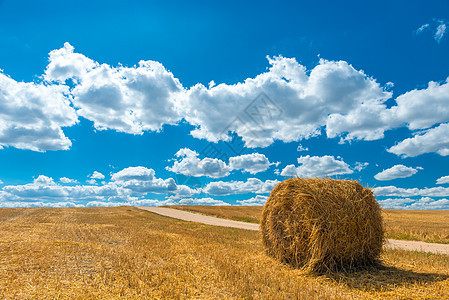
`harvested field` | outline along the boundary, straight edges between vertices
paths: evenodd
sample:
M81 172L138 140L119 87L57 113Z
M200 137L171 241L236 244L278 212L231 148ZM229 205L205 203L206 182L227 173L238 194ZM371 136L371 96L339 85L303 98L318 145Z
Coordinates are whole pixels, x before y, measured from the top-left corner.
M406 240L411 240L449 244L449 211L443 210L405 210L383 209L382 213L385 225L386 238ZM254 223L259 223L262 215L262 206L222 206L186 205L180 206L170 206L170 207L187 211L197 212L224 218L243 221L242 216Z
M7 299L54 298L71 299L159 299L199 298L208 299L228 298L263 299L349 299L424 298L449 299L449 256L392 250L387 251L380 256L385 268L367 270L351 273L335 273L331 275L315 276L306 275L265 255L259 232L203 225L163 217L131 207L111 208L34 208L0 209L0 297Z

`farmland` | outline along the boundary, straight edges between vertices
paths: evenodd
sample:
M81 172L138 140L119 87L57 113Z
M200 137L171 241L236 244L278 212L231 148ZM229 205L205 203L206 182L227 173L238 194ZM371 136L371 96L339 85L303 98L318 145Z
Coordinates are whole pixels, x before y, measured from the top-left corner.
M382 211L387 239L388 238L406 240L412 240L428 242L449 244L449 211L443 210L403 210L383 209ZM262 213L262 206L221 206L217 207L202 205L179 205L170 207L183 210L202 213L208 215L240 221L244 221L254 223L259 223Z
M94 298L107 299L159 298L164 299L194 298L213 299L221 298L276 299L302 298L307 299L329 299L416 298L449 299L449 256L394 250L387 250L382 255L382 267L363 270L352 273L336 273L324 275L306 275L266 256L260 240L260 232L210 226L170 219L131 207L111 208L26 208L0 209L0 297L8 299L41 298L84 299Z

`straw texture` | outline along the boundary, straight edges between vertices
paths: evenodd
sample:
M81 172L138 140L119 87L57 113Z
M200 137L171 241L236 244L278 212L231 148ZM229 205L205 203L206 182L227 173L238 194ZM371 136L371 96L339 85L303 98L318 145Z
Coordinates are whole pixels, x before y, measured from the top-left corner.
M291 178L278 184L273 190L263 209L261 224L262 239L268 254L294 267L313 272L320 272L350 270L364 266L376 264L384 242L384 232L380 206L376 201L371 188L364 188L358 181L314 178L315 179Z

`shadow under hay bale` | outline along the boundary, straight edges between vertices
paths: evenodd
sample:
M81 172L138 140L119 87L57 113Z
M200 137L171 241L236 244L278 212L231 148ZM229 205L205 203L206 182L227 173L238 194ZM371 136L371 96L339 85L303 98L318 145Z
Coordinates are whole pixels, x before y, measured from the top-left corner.
M384 232L380 206L376 201L371 189L363 187L358 181L350 180L337 180L329 178L321 179L317 178L313 179L291 178L278 184L273 190L263 209L261 224L262 239L268 254L286 263L309 272L348 271L365 266L376 265L384 243Z

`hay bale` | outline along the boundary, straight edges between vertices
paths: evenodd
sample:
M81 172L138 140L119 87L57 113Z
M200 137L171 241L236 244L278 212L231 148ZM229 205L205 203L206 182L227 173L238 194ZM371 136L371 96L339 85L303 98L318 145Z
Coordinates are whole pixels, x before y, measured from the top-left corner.
M384 241L383 223L380 206L376 201L371 189L365 188L357 181L352 180L318 179L291 178L278 184L273 190L263 209L261 224L262 239L269 255L274 257L297 268L313 272L322 272L342 270L351 270L362 266L373 265L377 263Z

